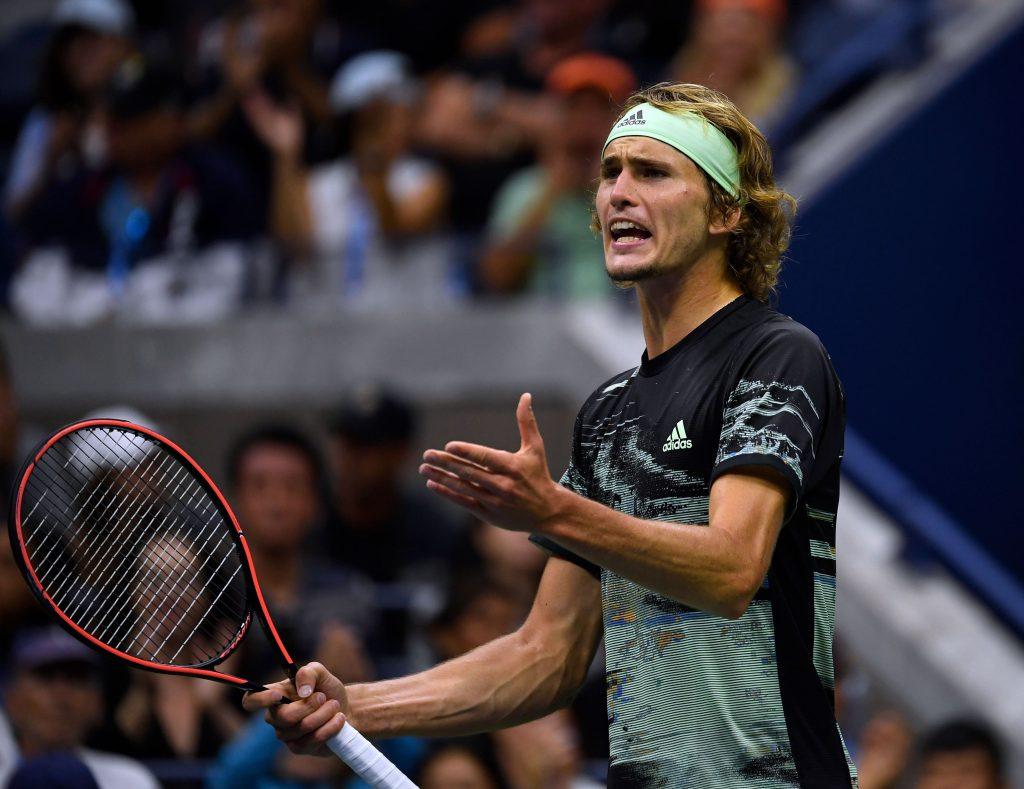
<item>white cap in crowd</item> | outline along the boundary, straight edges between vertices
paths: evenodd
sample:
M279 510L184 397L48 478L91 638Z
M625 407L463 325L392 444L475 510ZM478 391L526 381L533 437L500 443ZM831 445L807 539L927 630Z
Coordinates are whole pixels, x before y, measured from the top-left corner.
M58 25L78 25L103 33L121 35L129 33L134 25L134 15L131 6L121 0L60 0L53 12L52 21Z
M376 98L385 97L393 101L408 101L416 90L408 58L400 53L387 50L377 50L355 56L339 68L331 83L329 97L331 107L337 112L345 112L360 108Z

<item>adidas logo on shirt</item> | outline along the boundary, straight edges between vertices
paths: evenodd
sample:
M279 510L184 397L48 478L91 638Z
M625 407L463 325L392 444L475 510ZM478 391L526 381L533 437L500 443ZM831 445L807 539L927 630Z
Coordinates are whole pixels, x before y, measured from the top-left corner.
M683 420L679 420L664 443L663 448L663 452L677 450L688 449L692 447L692 440L688 439L686 433Z
M621 127L625 126L644 125L646 122L643 116L643 110L641 109L619 122L618 126Z

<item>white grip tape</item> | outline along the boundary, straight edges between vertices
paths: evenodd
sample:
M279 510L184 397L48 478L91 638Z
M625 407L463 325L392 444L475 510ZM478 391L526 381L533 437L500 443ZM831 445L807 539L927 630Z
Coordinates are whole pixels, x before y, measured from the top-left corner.
M386 789L417 789L416 785L410 780L391 762L352 726L345 722L341 731L327 742L328 747L358 775L371 786Z

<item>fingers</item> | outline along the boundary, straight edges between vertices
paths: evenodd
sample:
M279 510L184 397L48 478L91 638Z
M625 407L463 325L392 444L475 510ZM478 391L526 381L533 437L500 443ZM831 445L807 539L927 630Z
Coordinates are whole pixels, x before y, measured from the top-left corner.
M265 720L277 729L279 737L288 736L295 728L300 726L304 719L319 710L327 700L326 694L318 691L308 698L268 708L265 714ZM335 707L335 712L339 711L340 707ZM288 739L295 739L293 735ZM300 735L308 732L302 731Z
M339 733L346 723L345 715L337 713L324 724L315 731L311 733L287 743L289 749L296 753L315 753L321 750L325 743Z
M300 667L296 673L294 683L299 698L307 698L316 690L322 688L335 678L329 673L323 665L317 662L313 662Z
M459 494L440 483L433 480L428 480L427 484L427 488L447 499L455 504L464 508L476 515L483 515L486 511L485 507L478 501L470 497Z
M280 710L282 714L274 716L276 720L283 719L286 711L290 712L289 718L293 718L304 710L306 714L291 725L279 727L277 733L278 739L287 743L303 738L316 731L322 726L328 723L342 711L340 705L335 699L329 699L321 692L317 692L308 700L287 705ZM287 710L294 707L295 711Z
M448 453L490 470L498 472L508 471L511 467L511 457L510 453L480 445L466 442L453 441L446 444L445 449Z
M476 497L472 489L465 490L453 484L452 481L461 481L477 488L477 493L484 491L496 494L502 493L501 483L496 475L474 463L469 462L449 453L436 450L428 450L423 456L426 463L420 467L420 473L427 477L443 483L464 494Z
M246 692L243 697L242 703L245 710L249 712L275 707L280 703L282 699L290 697L291 687L291 681L284 681L268 686L267 690L256 692Z
M532 448L541 444L542 440L532 407L532 394L524 393L521 397L517 406L516 415L521 441L521 448Z

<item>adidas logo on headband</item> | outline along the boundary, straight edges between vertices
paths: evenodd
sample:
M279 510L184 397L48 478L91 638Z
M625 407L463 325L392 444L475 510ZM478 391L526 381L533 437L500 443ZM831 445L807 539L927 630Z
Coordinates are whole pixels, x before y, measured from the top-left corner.
M619 122L618 127L641 125L645 125L646 121L643 116L643 110L641 109Z

